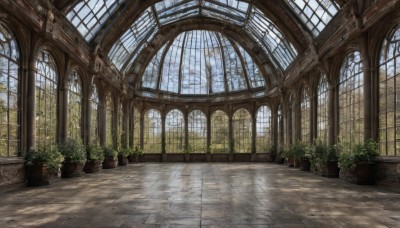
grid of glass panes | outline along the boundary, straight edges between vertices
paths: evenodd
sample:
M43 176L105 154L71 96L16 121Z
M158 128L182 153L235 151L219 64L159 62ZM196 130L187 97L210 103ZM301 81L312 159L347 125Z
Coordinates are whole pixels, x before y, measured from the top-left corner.
M133 146L136 147L141 148L140 142L141 132L141 123L140 125L141 116L139 110L135 108L133 108L133 142Z
M36 93L35 106L36 116L35 120L36 126L36 141L38 146L47 146L55 143L57 126L57 83L58 79L57 68L54 59L50 53L42 49L39 53L36 59L36 74L35 78L36 82Z
M252 7L248 22L245 27L256 40L260 40L264 46L266 46L271 55L283 70L286 70L287 68L297 55L297 51L296 50L291 43L286 40L283 35L280 31L261 11L254 7Z
M68 101L67 108L68 106L67 113L67 136L69 139L73 139L77 141L82 141L81 134L81 117L82 109L81 111L82 103L82 96L81 79L79 74L75 70L69 75L68 86L68 92L67 103Z
M99 140L99 110L98 112L99 104L99 99L97 87L94 83L92 86L91 101L91 122L90 126L91 132L91 137L90 141L94 144L98 145L100 143Z
M161 153L161 148L162 126L162 122L160 112L154 109L150 109L144 114L144 118L143 139L144 140L143 151L145 153Z
M350 53L345 59L342 65L340 72L339 95L339 138L341 142L351 143L350 145L363 142L364 122L364 110L363 79L364 76L363 71L363 66L360 52L356 52Z
M114 141L113 136L114 138L114 132L113 128L114 124L113 122L114 108L114 102L112 97L110 93L106 98L106 146L114 146Z
M240 60L239 55L234 48L230 42L225 36L220 36L222 35L218 34L219 38L220 38L224 53L225 69L227 80L229 91L239 91L244 90L248 88L246 81L246 79L244 73L244 68Z
M4 24L0 22L0 157L5 156L14 156L18 155L20 140L20 104L19 106L21 94L20 92L19 63L19 50L15 39L12 33L8 30Z
M201 111L199 110L195 110L191 112L190 112L188 116L188 144L189 142L188 148L190 152L197 153L203 153L207 152L207 118L205 114Z
M387 36L383 43L380 56L379 87L379 120L380 152L382 156L399 156L400 146L400 84L400 25Z
M238 0L203 0L202 3L202 14L209 17L214 18L221 19L241 26L245 23L250 5L246 2Z
M77 3L67 14L67 18L77 29L86 41L90 41L96 34L110 17L118 8L124 0L82 0Z
M165 0L157 3L154 6L160 23L164 25L170 23L178 21L183 19L186 18L194 16L199 15L200 11L199 6L199 0Z
M306 144L309 144L310 142L310 120L311 122L310 113L310 104L309 91L307 87L303 87L301 97L302 98L301 103L301 141Z
M142 88L156 89L159 87L157 87L159 75L160 66L162 62L162 59L164 52L165 49L168 44L166 44L160 49L147 66L145 70L141 80L141 84Z
M233 118L233 132L234 148L234 152L239 153L250 153L251 151L252 139L252 120L251 116L247 110L243 109L239 109L234 113Z
M321 75L318 86L317 91L317 96L318 94L317 101L317 137L318 141L319 141L324 144L327 144L328 136L328 103L329 99L328 94L328 83L327 79L325 75Z
M108 56L117 68L120 70L124 67L124 65L134 60L133 58L133 54L138 52L138 48L144 45L143 41L148 41L152 39L158 30L157 23L154 15L149 7L142 13L122 36L118 39L109 52Z
M272 141L271 115L271 111L269 107L267 106L263 106L261 107L260 107L257 113L256 120L256 151L259 153L265 153L270 152L271 147L273 142Z
M237 43L236 44L236 45L243 59L245 67L246 67L247 76L251 87L253 88L257 88L262 87L266 85L265 80L260 71L260 70L253 60L253 58L249 55L247 51L245 51L243 47Z
M211 148L210 148L212 153L228 153L229 151L229 118L226 114L226 113L220 110L216 110L211 116Z
M179 93L179 86L180 66L182 55L181 56L184 41L186 36L181 34L175 39L166 54L164 58L164 63L161 67L160 84L160 90L169 92L174 93Z
M165 128L166 146L165 144L166 153L183 153L185 148L185 124L184 117L181 111L174 109L167 114L165 122Z
M300 19L307 27L311 31L314 36L318 36L320 33L337 13L339 10L339 6L332 0L286 0L286 1L290 7Z

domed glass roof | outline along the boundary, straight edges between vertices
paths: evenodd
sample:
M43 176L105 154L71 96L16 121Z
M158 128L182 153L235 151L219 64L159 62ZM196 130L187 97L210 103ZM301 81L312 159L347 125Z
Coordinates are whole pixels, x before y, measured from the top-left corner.
M258 89L265 87L265 80L258 67L247 52L237 43L229 39L220 33L216 32L201 30L194 30L181 33L173 40L162 47L153 58L145 70L141 82L141 88L146 89L155 90L167 93L186 95L208 95Z

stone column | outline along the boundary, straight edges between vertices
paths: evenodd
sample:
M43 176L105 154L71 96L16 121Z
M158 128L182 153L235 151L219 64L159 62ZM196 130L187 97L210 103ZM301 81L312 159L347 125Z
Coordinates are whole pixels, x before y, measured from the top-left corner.
M337 127L335 123L336 123L335 118L336 117L338 116L336 112L335 105L335 100L336 95L335 86L329 84L328 93L328 141L328 145L334 145L336 142L336 131Z
M228 124L229 132L229 151L230 153L234 153L234 148L235 150L234 146L235 142L234 144L233 126L233 119L232 112L230 112L229 115L229 120Z
M315 94L315 92L310 90L310 130L310 134L309 143L312 144L318 136L317 135L317 97Z
M81 113L83 121L82 125L83 127L83 134L82 136L84 145L85 144L89 144L93 142L93 137L95 133L93 132L92 131L91 127L92 115L92 111L91 104L92 106L91 93L91 89L92 88L88 89L86 94L85 92L83 95L82 102L82 111ZM88 86L91 87L91 86L92 85Z
M140 137L140 148L143 149L144 149L144 113L142 112L140 116L140 134L141 132Z
M124 113L123 115L122 126L121 143L121 146L124 148L128 148L129 146L129 141L128 137L129 133L129 108L125 107L125 108L123 107L121 111L125 112Z
M256 144L257 132L256 125L257 117L256 119L257 112L255 108L253 108L253 113L251 114L252 118L252 135L251 140L252 138L251 145L251 153L254 154L256 153Z
M206 151L207 153L211 153L211 113L209 109L208 108L207 117L207 147Z
M104 96L101 96L99 102L98 113L99 111L99 121L98 119L99 127L99 135L100 145L104 147L106 146L106 129L107 131L106 124L107 124L106 117L107 113L106 106L106 100Z
M27 109L26 118L26 149L35 148L36 146L36 142L35 121L35 115L36 111L35 102L35 98L36 88L35 84L36 70L35 61L34 59L30 59L28 64L27 81L27 94L26 98L27 102L26 109Z
M372 86L371 69L371 65L369 53L368 48L368 33L365 33L361 34L360 42L363 67L364 80L364 84L363 88L364 92L364 141L366 141L371 138L372 134L371 133L371 122L372 116L371 114L373 110L372 109Z
M278 147L279 142L278 141L278 111L276 107L273 107L273 109L271 109L271 134L272 132L271 138L272 136L271 141L273 144L274 148L273 148L275 152Z
M188 113L187 110L184 114L185 130L185 150L187 151L189 148L189 137L188 122Z
M162 128L161 141L162 142L161 149L162 154L166 154L166 113L163 113L161 117L162 124Z
M58 111L58 135L57 139L58 143L63 142L68 139L68 127L67 122L69 117L68 116L68 80L62 80L63 83L60 86L58 92L58 100L59 104ZM59 79L63 79L62 75L60 75Z
M120 120L119 112L121 111L120 108L120 100L118 97L113 104L114 104L114 112L111 114L113 114L112 119L113 126L112 127L113 146L116 150L118 148L120 139L119 138L119 118Z

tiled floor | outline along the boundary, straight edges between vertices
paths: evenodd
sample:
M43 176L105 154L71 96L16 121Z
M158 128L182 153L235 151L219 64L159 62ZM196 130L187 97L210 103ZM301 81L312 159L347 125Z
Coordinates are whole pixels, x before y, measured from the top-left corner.
M29 188L0 195L0 227L101 227L400 227L400 194L382 190L375 186L358 186L335 179L322 178L306 172L276 164L191 164L137 164L110 170L104 170L96 174L86 174L83 178L64 179L45 187Z

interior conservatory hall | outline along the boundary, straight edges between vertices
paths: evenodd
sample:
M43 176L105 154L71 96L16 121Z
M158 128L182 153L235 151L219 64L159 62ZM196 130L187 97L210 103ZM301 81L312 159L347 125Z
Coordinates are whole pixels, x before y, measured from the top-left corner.
M0 227L294 227L400 227L400 0L0 0Z

